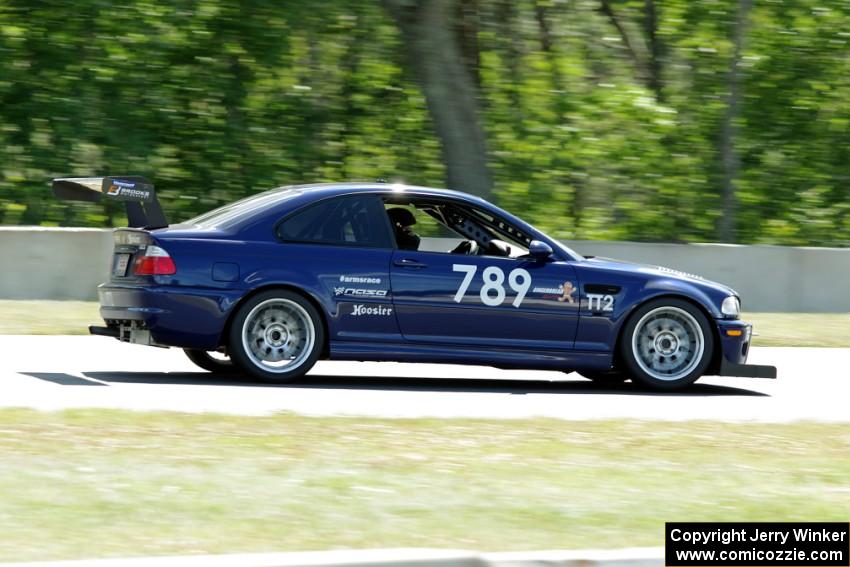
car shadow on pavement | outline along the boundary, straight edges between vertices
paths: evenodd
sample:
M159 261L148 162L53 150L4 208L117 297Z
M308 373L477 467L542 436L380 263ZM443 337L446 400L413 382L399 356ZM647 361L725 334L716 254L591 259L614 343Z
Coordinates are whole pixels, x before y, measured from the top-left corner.
M64 373L44 372L20 372L19 374L30 377L64 386L109 386L100 382Z
M770 397L765 393L742 388L722 385L697 383L682 391L670 392L651 391L629 382L613 386L597 384L585 379L568 378L556 381L517 379L392 377L370 377L312 374L298 380L284 384L272 384L237 375L196 372L176 372L168 373L115 371L117 372L83 372L84 376L101 383L118 383L176 385L223 386L354 390L495 393L505 393L514 395L537 394L586 394L652 396L743 396Z

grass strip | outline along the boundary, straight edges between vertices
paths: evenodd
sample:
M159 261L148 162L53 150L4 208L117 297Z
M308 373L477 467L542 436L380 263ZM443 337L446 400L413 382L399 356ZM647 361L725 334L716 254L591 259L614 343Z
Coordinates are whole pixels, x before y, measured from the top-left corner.
M784 425L613 421L573 422L539 419L518 421L315 418L293 416L249 417L85 410L45 413L20 409L0 412L0 561L114 556L416 546L489 550L645 546L661 546L664 521L770 521L793 520L846 521L850 501L850 431L845 424L796 423Z
M0 300L0 335L8 334L21 335L88 335L88 325L102 325L103 322L99 315L99 307L98 302L76 301L28 300Z

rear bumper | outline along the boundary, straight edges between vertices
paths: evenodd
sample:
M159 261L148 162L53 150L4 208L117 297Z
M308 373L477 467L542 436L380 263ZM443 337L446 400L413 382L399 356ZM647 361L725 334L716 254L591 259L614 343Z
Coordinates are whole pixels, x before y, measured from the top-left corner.
M219 346L226 323L232 307L240 297L240 293L234 291L181 288L132 286L109 283L99 286L100 314L106 323L107 327L94 327L89 330L94 334L112 336L123 341L160 346L171 346L212 350Z
M737 320L717 320L720 339L721 355L717 366L713 375L775 379L777 375L776 367L764 365L750 365L746 364L752 336L752 324Z

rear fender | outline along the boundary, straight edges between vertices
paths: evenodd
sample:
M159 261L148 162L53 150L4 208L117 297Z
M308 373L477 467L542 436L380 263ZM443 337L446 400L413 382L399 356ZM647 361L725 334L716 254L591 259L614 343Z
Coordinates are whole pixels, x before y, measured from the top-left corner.
M320 296L313 291L306 290L299 285L293 284L291 280L277 280L273 281L268 281L262 285L252 289L232 305L230 307L226 322L222 331L219 341L219 346L226 346L232 324L236 314L242 305L256 295L263 292L276 289L285 290L297 293L302 296L312 304L316 308L320 315L326 343L323 347L323 358L328 352L329 329L328 322L328 314L326 303L319 299Z

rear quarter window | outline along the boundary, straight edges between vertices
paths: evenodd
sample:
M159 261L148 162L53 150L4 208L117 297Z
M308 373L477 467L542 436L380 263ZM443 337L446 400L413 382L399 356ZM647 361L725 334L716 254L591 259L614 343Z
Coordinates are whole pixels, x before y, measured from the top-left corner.
M392 243L385 211L382 203L376 196L351 196L333 198L308 206L284 218L278 226L277 235L283 241L346 246L392 248Z

